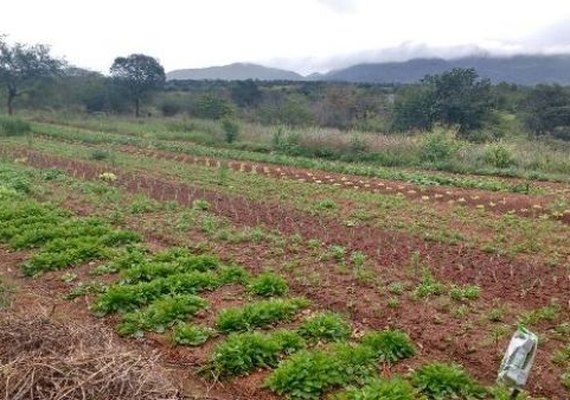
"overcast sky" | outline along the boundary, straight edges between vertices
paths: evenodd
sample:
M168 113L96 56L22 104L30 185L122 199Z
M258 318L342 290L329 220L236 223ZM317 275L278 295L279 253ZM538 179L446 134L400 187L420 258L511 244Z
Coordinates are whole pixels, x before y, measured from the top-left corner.
M140 52L157 57L167 70L202 67L239 62L256 62L306 73L328 70L359 62L404 60L418 56L434 56L453 57L484 50L500 54L545 52L550 53L570 52L570 0L513 1L509 0L480 0L476 1L438 0L165 0L158 1L134 0L3 0L0 11L0 33L8 34L10 41L51 44L54 53L81 67L106 72L116 56Z

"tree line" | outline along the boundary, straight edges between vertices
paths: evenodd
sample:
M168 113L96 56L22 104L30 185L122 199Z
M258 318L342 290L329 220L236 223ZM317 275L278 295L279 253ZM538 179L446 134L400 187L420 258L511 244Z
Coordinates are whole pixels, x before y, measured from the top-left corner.
M107 75L76 68L52 56L49 47L44 45L9 44L4 36L0 36L0 82L8 114L13 114L16 104L28 109L62 109L80 112L146 115L162 115L168 117L183 115L217 120L240 119L251 122L297 126L316 126L382 132L419 132L432 130L436 125L451 126L465 139L475 141L495 140L504 135L506 115L515 115L529 134L535 137L551 136L570 141L570 89L556 85L539 85L531 88L502 83L494 85L488 80L480 77L474 69L457 68L441 74L427 76L418 84L398 85L358 84L325 82L201 81L166 81L164 68L156 58L142 54L133 54L115 59Z

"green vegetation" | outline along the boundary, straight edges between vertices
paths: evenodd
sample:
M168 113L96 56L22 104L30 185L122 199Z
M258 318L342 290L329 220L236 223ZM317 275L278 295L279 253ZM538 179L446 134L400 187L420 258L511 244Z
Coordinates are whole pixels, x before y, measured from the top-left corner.
M449 290L449 294L451 298L458 301L462 301L475 300L479 298L481 290L479 286L475 285L466 285L462 287L454 286Z
M424 395L431 400L445 400L451 398L459 398L469 400L485 398L486 390L478 384L459 366L452 364L437 363L435 362L423 366L416 370L412 376L412 384Z
M298 328L300 335L307 339L323 341L344 341L351 337L352 330L350 324L343 317L336 313L327 311L309 316Z
M429 270L424 270L422 279L414 291L415 296L421 299L426 298L433 295L437 296L443 294L444 290L444 285L440 282L435 279Z
M222 310L217 317L215 325L218 330L225 333L240 331L245 331L268 326L274 323L288 321L300 310L306 307L310 304L307 300L302 298L284 299L278 298L251 303L243 307L230 308Z
M212 329L199 326L191 324L183 323L179 323L174 326L172 337L172 343L180 345L199 346L206 342L210 337L214 333Z
M117 326L118 333L122 335L140 335L145 331L163 332L170 326L179 321L182 321L207 306L207 302L203 299L194 295L176 295L174 296L161 298L153 302L147 308L124 314L121 321Z
M413 388L410 383L400 377L395 377L388 380L380 379L376 378L371 380L364 386L360 388L351 388L334 396L333 400L413 400L417 398Z
M270 389L280 395L284 395L296 399L308 399L319 398L322 393L330 389L363 382L373 376L378 361L393 362L400 359L412 356L415 352L412 343L406 335L400 331L389 331L369 332L363 338L361 344L334 343L325 349L319 349L311 351L302 350L280 363L278 368L269 376L266 383Z
M301 349L305 346L303 339L294 332L286 330L277 330L269 334L264 334L257 332L237 333L233 333L228 336L226 340L217 345L213 351L208 368L220 375L241 375L250 372L256 368L260 368L275 367L279 361L282 355L291 354Z
M18 118L2 116L0 116L0 136L20 136L29 134L31 131L31 126L29 123Z
M265 272L260 274L256 278L252 279L247 289L249 293L256 295L268 297L285 295L288 291L288 285L286 280L282 277L271 272Z
M375 355L379 361L391 364L399 360L411 357L415 354L415 348L412 341L407 334L399 330L394 330L388 329L388 330L368 332L362 337L361 341L362 345L366 346L373 350Z

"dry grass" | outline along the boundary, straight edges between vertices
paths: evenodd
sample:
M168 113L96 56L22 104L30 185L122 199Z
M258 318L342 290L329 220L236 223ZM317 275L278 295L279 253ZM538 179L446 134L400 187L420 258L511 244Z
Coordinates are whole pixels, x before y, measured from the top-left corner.
M157 354L143 355L127 350L113 343L111 334L106 334L80 327L55 323L44 317L34 316L28 317L0 314L0 396L12 400L36 399L41 400L72 400L77 399L88 400L129 400L133 399L148 400L168 400L185 398L166 376L166 371L159 366Z

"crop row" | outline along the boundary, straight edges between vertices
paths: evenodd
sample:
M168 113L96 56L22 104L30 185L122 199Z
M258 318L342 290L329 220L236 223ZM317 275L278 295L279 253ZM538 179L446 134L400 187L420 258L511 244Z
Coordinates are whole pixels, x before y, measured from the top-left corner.
M112 258L123 245L139 241L141 237L134 232L116 229L101 219L74 216L63 210L48 204L44 204L32 199L27 196L26 178L21 173L3 167L0 174L0 241L7 243L14 250L33 249L33 255L21 266L25 275L35 275L46 271L62 269L94 260Z
M416 183L426 186L433 185L442 185L473 189L478 189L494 191L527 192L529 188L525 185L513 184L491 179L468 177L459 177L421 172L410 172L372 165L321 160L312 158L296 157L274 154L266 154L230 149L219 149L195 144L189 145L164 141L144 139L123 135L94 131L87 134L85 130L81 130L48 124L34 123L34 131L47 136L60 139L77 141L92 144L130 145L140 148L152 148L194 156L220 159L259 162L293 167L297 167L339 173Z

